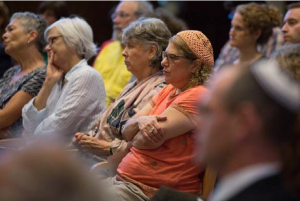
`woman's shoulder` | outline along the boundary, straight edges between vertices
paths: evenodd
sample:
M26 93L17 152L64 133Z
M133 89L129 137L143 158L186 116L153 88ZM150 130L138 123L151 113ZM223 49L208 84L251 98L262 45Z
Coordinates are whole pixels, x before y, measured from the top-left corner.
M74 77L80 77L82 79L92 79L96 78L102 80L103 80L103 79L100 73L92 67L88 65L83 65L82 67L78 69L76 73L74 73Z
M178 97L183 98L183 97L189 99L199 99L201 95L207 92L208 90L207 88L202 85L198 85L200 86L196 86L189 89L181 93L180 93Z

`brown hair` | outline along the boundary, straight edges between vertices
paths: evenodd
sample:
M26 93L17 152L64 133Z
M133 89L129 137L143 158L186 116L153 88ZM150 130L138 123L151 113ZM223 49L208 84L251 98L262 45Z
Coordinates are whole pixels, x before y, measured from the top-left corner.
M288 8L288 10L296 8L300 8L300 2L295 3L289 4L287 8Z
M46 11L48 10L53 12L54 16L55 16L56 20L58 20L62 17L68 17L69 15L68 8L66 2L62 1L44 1L46 2L42 2L39 7L38 10L39 13L42 14Z
M180 36L176 35L175 35L168 41L172 43L173 43L178 50L180 54L191 60L195 60L198 59L197 57L191 50L186 43L182 40ZM196 74L200 75L198 77L198 83L195 85L202 85L207 81L210 76L212 69L211 67L208 67L202 63L201 64L201 65L196 73Z
M236 12L240 14L243 18L243 20L250 31L250 33L253 33L259 30L261 30L261 34L257 40L258 45L259 44L264 44L268 41L271 36L273 32L273 28L280 25L281 19L282 18L279 11L276 8L268 6L264 4L261 5L256 3L250 3L243 5L239 5L236 10Z

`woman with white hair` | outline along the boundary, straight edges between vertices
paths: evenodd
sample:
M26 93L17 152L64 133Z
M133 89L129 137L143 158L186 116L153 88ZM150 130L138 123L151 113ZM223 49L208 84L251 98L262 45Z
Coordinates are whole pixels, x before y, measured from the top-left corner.
M98 115L104 111L105 107L105 93L103 81L101 75L87 64L87 60L96 54L96 48L93 42L93 35L91 27L81 18L75 17L73 18L65 18L58 21L46 29L45 36L48 42L46 49L48 51L49 63L47 67L47 73L45 81L37 97L29 102L23 109L23 124L26 134L59 136L70 142L75 132L88 132L96 122Z

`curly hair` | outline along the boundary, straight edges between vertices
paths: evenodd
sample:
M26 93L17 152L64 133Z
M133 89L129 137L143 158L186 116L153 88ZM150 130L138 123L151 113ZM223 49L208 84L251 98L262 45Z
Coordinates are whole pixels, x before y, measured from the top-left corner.
M197 58L197 57L191 50L186 43L182 40L180 36L176 35L175 35L168 41L172 43L173 43L178 50L180 54L181 54L190 60L193 61L199 58ZM195 74L199 76L196 77L198 78L197 83L194 84L196 85L204 85L210 76L212 71L212 68L201 63L201 66L200 66Z
M292 75L294 77L300 81L300 44L289 44L291 45L286 45L282 47L272 54L272 58L274 59L278 62L279 66L283 68L288 70Z
M265 4L249 3L250 4L239 5L236 10L236 12L240 14L243 18L243 20L250 31L250 33L253 33L259 30L261 30L261 34L257 40L257 43L261 45L265 44L271 36L273 32L273 28L279 26L281 22L282 17L279 11L274 7L269 6Z

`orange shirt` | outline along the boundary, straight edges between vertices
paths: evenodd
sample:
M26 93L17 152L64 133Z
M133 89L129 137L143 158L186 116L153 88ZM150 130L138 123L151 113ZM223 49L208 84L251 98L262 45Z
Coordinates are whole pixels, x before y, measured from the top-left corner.
M199 175L203 170L191 161L193 157L195 148L193 131L189 132L168 140L160 147L154 150L140 150L133 147L128 154L124 157L117 170L117 178L121 180L136 184L148 197L152 197L154 193L160 186L164 185L185 192L199 194L202 186ZM187 116L190 120L196 124L197 112L197 102L199 98L206 90L203 86L198 86L187 90L175 96L174 93L175 89L172 85L168 85L155 96L152 101L153 108L150 115L161 115L168 107L172 107L178 110Z

